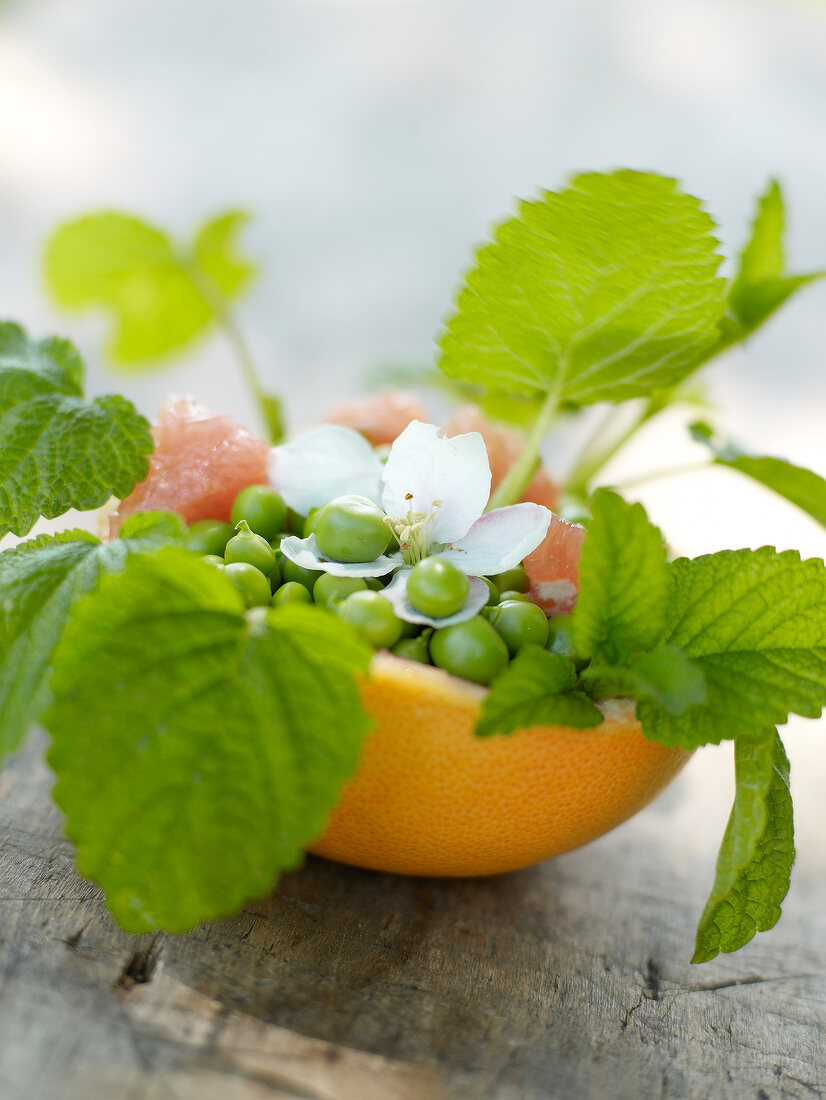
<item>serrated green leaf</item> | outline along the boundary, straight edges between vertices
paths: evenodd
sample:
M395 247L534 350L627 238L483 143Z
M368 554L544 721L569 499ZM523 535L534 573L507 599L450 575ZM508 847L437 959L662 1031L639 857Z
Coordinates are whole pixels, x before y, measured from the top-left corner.
M40 718L50 699L48 684L52 655L76 600L93 588L102 572L120 570L129 554L142 551L184 538L182 519L167 512L137 513L125 523L119 540L105 545L88 532L74 529L52 536L43 535L0 553L0 761L20 746L30 726Z
M766 931L776 924L781 914L781 904L788 890L795 853L794 849L792 801L789 786L789 763L778 735L773 731L769 738L756 743L738 742L735 747L736 779L735 800L718 859L714 886L699 923L693 963L709 961L720 952L734 952L751 940L756 932Z
M97 591L79 603L57 652L52 687L55 699L45 721L54 741L48 759L57 776L55 798L67 816L67 834L76 842L80 872L102 884L114 916L130 932L159 928L179 932L236 910L245 900L268 893L280 871L297 866L305 846L320 834L345 782L355 770L369 725L355 677L366 671L372 653L338 617L317 607L261 609L245 614L233 582L183 550L169 549L132 557L121 574L103 578Z
M255 266L238 256L236 237L247 216L235 210L206 223L200 230L191 249L177 246L165 232L135 217L116 211L88 214L61 225L48 240L45 256L45 278L49 290L59 304L76 310L100 305L110 314L113 326L108 350L114 361L126 366L139 366L182 348L204 332L218 317L219 306L215 299L216 290L227 297L236 297L249 285L255 274Z
M691 560L679 559L670 566L674 581L670 621L661 642L681 647L701 671L707 688L707 701L675 717L649 699L638 702L637 712L647 736L662 743L690 749L731 738L759 740L766 730L786 721L790 713L816 718L826 703L826 565L817 559L801 561L798 553L765 547L758 550L725 551Z
M679 191L675 181L657 175L622 171L611 174L587 174L576 177L567 190L520 204L518 215L499 226L492 242L479 250L441 339L441 369L450 376L498 391L556 395L561 405L623 400L676 384L692 370L719 339L718 324L724 312L725 283L716 277L719 261L711 220L696 199Z
M785 245L785 213L783 197L778 181L773 180L759 199L750 237L741 255L738 271L729 291L729 308L740 327L739 338L753 331L773 313L798 289L823 276L824 271L803 275L787 275L786 270Z
M618 664L630 654L651 648L659 639L665 627L669 605L670 578L666 563L666 547L660 530L650 523L642 506L625 502L618 494L600 488L592 496L588 535L583 544L578 570L579 593L573 619L573 635L577 655L586 658L596 658L608 664Z
M602 723L603 715L591 701L581 694L572 692L576 682L576 672L570 659L534 646L525 646L495 680L483 702L475 730L476 735L484 737L496 734L505 734L538 725L559 725L577 728L589 728Z
M258 275L258 266L241 254L238 244L239 233L251 220L250 213L240 210L232 210L210 219L199 228L196 234L194 245L195 262L200 271L204 272L228 299L239 297L245 291Z
M629 671L633 674L635 687L634 694L651 698L670 715L681 715L690 707L702 704L706 699L706 687L702 673L698 666L688 658L683 650L675 646L661 646L636 658L633 662Z
M740 450L732 443L721 444L714 440L712 429L706 424L699 421L690 427L694 439L707 445L713 453L715 463L738 471L767 487L803 510L819 523L826 528L826 479L812 471L794 464L782 458L750 455Z
M21 327L11 323L0 323L0 468L0 537L10 532L18 536L27 534L39 517L54 518L73 508L86 510L98 507L113 495L124 498L146 474L153 443L148 422L121 396L108 396L89 401L83 397L83 364L70 342L54 339L30 341Z

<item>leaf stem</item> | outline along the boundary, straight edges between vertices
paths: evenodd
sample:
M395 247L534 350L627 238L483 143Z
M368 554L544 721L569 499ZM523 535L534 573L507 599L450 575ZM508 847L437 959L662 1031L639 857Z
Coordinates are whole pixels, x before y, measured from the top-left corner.
M540 449L545 436L557 414L561 393L561 385L557 385L546 397L532 426L521 454L491 497L487 510L491 510L513 504L520 500L533 477L540 463Z
M615 410L599 425L596 433L586 445L568 478L565 487L567 493L575 497L586 497L591 483L595 477L604 467L637 433L645 424L663 408L662 401L652 396L631 423L616 437L609 443L601 448L597 446L599 440L613 420Z
M716 463L712 460L701 462L687 463L672 467L652 471L613 483L613 488L623 490L636 487L663 478L697 472L703 470L710 469Z
M232 349L246 384L258 408L259 414L264 423L269 441L274 444L281 442L285 434L282 402L264 386L246 340L230 308L226 298L210 279L194 264L189 264L189 273L212 309L217 323L223 331Z

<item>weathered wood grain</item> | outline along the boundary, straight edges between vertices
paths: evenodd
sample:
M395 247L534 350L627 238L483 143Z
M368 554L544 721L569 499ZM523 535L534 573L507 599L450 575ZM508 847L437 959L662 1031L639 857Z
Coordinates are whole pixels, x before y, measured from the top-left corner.
M392 878L312 859L303 870L282 880L272 898L246 907L240 915L181 937L131 938L112 924L95 887L75 875L72 852L47 795L49 778L33 747L0 776L0 1097L4 1100L105 1098L113 1100L256 1100L260 1097L390 1100L397 1098L688 1097L812 1098L826 1090L826 889L815 875L796 880L781 926L740 953L700 968L689 965L694 917L710 878L713 853L698 854L673 828L687 813L678 791L597 845L540 867L490 880L448 881Z

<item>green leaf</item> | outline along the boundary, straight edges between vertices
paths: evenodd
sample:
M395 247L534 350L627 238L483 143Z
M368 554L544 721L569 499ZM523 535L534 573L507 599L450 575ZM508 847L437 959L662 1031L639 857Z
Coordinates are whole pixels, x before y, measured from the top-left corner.
M318 608L257 609L246 615L233 583L189 553L174 548L132 557L121 574L103 578L97 591L79 603L57 652L52 686L55 699L46 721L54 743L48 759L57 776L55 799L67 816L67 834L76 842L80 872L102 884L114 916L127 930L138 933L158 928L179 932L236 910L245 900L268 893L280 871L297 866L307 845L321 833L343 785L357 767L368 724L355 677L366 672L372 653L336 615Z
M579 567L579 593L573 619L573 632L576 652L579 656L616 664L631 653L648 649L656 644L665 627L669 604L670 578L666 562L666 547L659 529L650 523L641 504L627 504L617 493L599 488L591 498L592 517L588 525L588 535L583 544Z
M731 443L722 444L714 441L711 426L699 421L690 427L694 440L706 444L713 452L715 464L736 470L769 488L806 512L822 526L826 527L826 479L808 469L797 466L782 458L754 456L740 450Z
M567 190L520 204L518 214L498 227L493 242L481 248L458 296L455 311L441 338L441 369L450 376L499 391L555 395L561 405L623 400L676 384L694 368L719 339L718 324L724 312L725 283L716 277L719 262L712 222L696 199L681 192L673 179L622 170L613 174L578 175Z
M251 221L250 213L240 210L232 210L210 219L199 228L196 234L194 246L195 262L198 268L205 273L226 297L232 299L241 296L254 281L259 272L258 265L243 256L238 247L239 232Z
M110 314L113 326L108 350L113 360L126 366L156 359L184 347L201 334L221 316L222 297L235 297L248 287L256 272L254 265L237 255L236 237L248 216L235 210L209 221L199 230L192 247L180 248L161 230L131 215L113 211L90 214L59 226L46 245L45 274L48 289L60 305L77 310L100 305Z
M823 276L825 271L802 275L787 275L784 242L785 228L785 214L783 197L778 181L771 181L765 193L759 198L750 238L741 254L739 269L729 291L729 308L740 328L739 338L752 332L783 304L796 290Z
M758 550L726 551L693 559L679 559L670 566L674 581L671 616L661 644L680 646L702 673L707 689L707 701L675 717L651 700L641 700L636 710L647 736L668 745L679 745L687 749L732 738L760 740L768 729L786 721L790 713L816 718L826 703L826 565L817 559L801 561L797 552L764 547Z
M635 680L635 692L637 696L651 698L670 715L680 715L690 707L701 704L707 699L705 681L699 667L689 659L683 650L675 646L662 646L635 658L630 670Z
M751 940L757 931L766 931L776 924L781 914L781 904L788 890L791 870L795 858L792 803L789 785L789 764L779 737L774 730L768 739L755 743L735 743L736 791L733 808L720 850L713 888L699 923L693 963L709 961L720 952L733 952Z
M484 700L475 730L477 737L511 733L517 730L545 724L584 728L596 726L603 721L603 715L591 701L578 693L571 693L576 683L576 672L570 659L533 646L525 646L496 679Z
M137 513L124 524L120 539L105 545L85 530L71 530L52 536L40 536L0 553L0 761L20 746L30 726L40 718L50 700L48 684L52 655L77 598L93 588L102 572L120 570L130 553L147 550L183 538L183 520L166 512Z
M106 396L88 402L83 395L83 364L71 343L53 338L37 342L29 340L22 328L13 323L0 323L0 490L0 534L26 535L39 517L54 518L73 508L84 510L99 507L111 496L125 497L146 474L153 442L148 423L122 396Z

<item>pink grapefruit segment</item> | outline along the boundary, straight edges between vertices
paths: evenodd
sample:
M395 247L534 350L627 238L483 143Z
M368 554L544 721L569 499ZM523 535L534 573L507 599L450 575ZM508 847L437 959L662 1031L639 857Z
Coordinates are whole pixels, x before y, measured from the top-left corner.
M359 431L375 446L391 444L413 420L427 422L430 416L423 404L413 395L399 391L389 391L372 397L361 398L335 406L324 418L324 422L342 425Z
M127 517L136 512L157 509L167 509L180 513L189 524L200 519L228 520L234 498L241 489L250 484L267 483L267 459L269 447L265 441L254 436L228 416L212 414L189 398L169 398L161 410L159 422L153 429L155 451L151 457L149 474L118 507L110 519L110 535L114 537Z
M523 562L531 583L530 596L549 616L570 612L575 605L578 589L578 564L583 540L586 533L583 527L568 523L553 514L547 535L541 544Z

